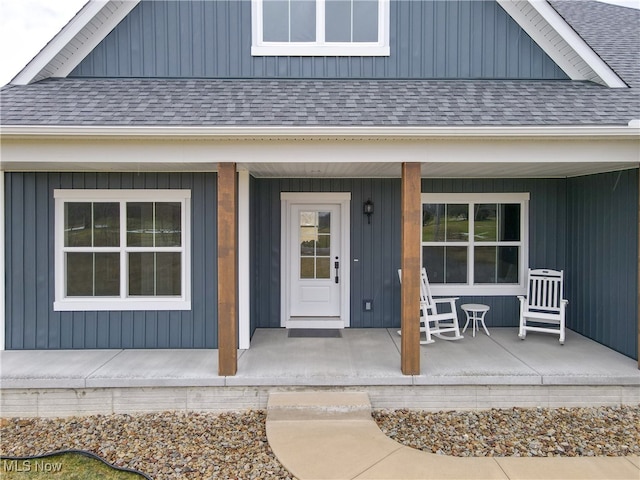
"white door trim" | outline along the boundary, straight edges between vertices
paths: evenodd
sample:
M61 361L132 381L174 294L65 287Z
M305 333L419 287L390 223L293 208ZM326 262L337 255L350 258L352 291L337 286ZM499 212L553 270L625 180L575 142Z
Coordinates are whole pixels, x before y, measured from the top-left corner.
M250 189L249 184L250 180L249 171L240 169L238 172L238 349L248 349L250 345L250 304L251 300L250 275Z
M291 287L290 277L291 267L291 256L286 253L291 251L290 218L289 211L291 204L336 204L341 206L341 261L340 268L342 281L340 282L341 288L340 321L335 322L324 320L315 321L309 320L305 321L304 326L311 328L338 328L350 326L350 213L351 192L281 192L281 327L296 327L300 325L290 323Z

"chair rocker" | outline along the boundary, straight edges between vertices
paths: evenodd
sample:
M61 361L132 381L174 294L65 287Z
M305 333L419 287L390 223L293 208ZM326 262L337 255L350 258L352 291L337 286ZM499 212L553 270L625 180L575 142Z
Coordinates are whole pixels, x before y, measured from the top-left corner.
M517 296L520 301L520 310L519 337L524 340L528 331L556 334L559 335L560 344L564 344L565 338L565 310L569 300L563 299L563 271L559 271L547 269L528 270L527 296Z
M460 333L456 306L455 302L460 297L442 298L433 298L431 294L427 273L425 268L421 268L420 296L420 332L425 334L425 340L421 339L420 344L427 344L435 342L432 337L436 337L445 340L458 340L464 338ZM450 312L440 312L438 309L438 304L450 304ZM402 272L400 268L397 272L402 283ZM397 332L401 336L401 329ZM454 335L443 335L446 333Z

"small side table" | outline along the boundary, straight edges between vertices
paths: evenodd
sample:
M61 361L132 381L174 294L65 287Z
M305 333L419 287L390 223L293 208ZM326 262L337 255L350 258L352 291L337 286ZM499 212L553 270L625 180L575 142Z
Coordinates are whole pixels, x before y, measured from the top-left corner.
M475 337L476 329L479 329L478 322L480 322L485 331L488 337L490 334L484 322L484 318L486 314L490 309L489 305L480 304L464 304L460 306L464 312L465 311L467 318L467 320L463 330L463 334L466 330L469 322L472 322L473 333L473 337Z

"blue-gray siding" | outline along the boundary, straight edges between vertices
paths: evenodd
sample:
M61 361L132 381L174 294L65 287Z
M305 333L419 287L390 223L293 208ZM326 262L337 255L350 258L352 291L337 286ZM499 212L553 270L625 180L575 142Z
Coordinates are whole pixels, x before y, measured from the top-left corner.
M214 348L217 344L216 305L216 174L54 173L5 173L6 290L6 348L11 349L107 348ZM53 312L54 284L53 234L54 226L53 193L54 188L189 188L192 192L192 312ZM638 169L567 179L422 179L422 192L530 192L529 252L530 266L565 269L569 327L630 357L637 358L638 281L637 277L638 239ZM396 179L250 179L251 221L252 329L280 326L280 192L351 192L351 254L359 260L351 266L351 325L356 328L399 326L399 285L396 272L400 262L400 181ZM518 304L515 297L462 297L461 302L482 302L492 306L487 319L488 326L517 326ZM361 211L362 205L369 197L376 205L370 226ZM372 312L362 310L363 299L373 299Z
M396 179L256 179L253 206L256 217L254 243L256 251L253 298L256 327L278 327L280 323L280 192L351 192L351 256L360 261L351 263L351 326L355 328L374 327L399 327L399 302L400 286L397 273L400 263L400 181ZM422 181L422 192L530 192L530 260L532 267L565 268L567 239L565 231L566 217L566 181L561 179L484 179L426 180ZM490 326L516 326L518 321L518 303L515 297L491 297L465 297L463 301L474 301L489 304L492 309L486 320ZM370 226L362 212L362 204L369 198L375 203L375 210ZM374 307L369 313L362 310L363 299L372 299Z
M638 350L638 277L637 272L638 250L638 169L611 173L573 178L567 181L568 212L567 225L570 246L567 257L567 294L570 302L568 309L571 328L628 356L637 358Z
M216 234L216 174L196 173L20 173L6 172L5 177L6 227L6 349L148 348L215 348L217 343ZM53 189L73 188L98 189L117 188L164 189L171 188L191 190L192 224L192 311L112 311L90 312L54 312L52 308L54 296L54 212Z
M391 54L387 57L251 57L251 8L249 0L181 1L143 1L72 71L71 76L87 77L294 78L429 78L452 79L458 78L529 79L567 79L566 75L555 64L503 10L494 0L391 0L390 40Z

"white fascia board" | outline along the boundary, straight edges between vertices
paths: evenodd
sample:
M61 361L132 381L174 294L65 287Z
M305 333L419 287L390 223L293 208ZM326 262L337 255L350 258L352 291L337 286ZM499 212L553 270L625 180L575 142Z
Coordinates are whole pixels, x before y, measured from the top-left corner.
M558 13L546 0L497 0L500 5L552 59L572 80L587 80L596 81L612 88L628 88L626 84L599 56ZM586 64L592 73L591 78L578 69L575 57L567 55L567 52L560 51L558 44L551 41L546 27L550 28L563 39L574 54ZM545 22L536 22L523 13L521 6L526 3L531 6Z
M26 85L44 78L53 77L66 77L125 17L141 0L90 0L34 58L11 80L10 84L19 85ZM98 29L92 32L85 30L89 23L108 7L109 12L105 21L101 23ZM83 30L88 39L81 41L78 37ZM57 58L65 48L68 56L61 58ZM80 47L72 46L80 43ZM53 66L59 62L60 66Z
M579 126L575 125L559 126L493 126L435 127L431 126L419 127L311 127L247 126L211 127L119 126L41 126L5 125L0 128L0 139L8 139L24 137L33 138L135 138L210 139L288 139L292 140L319 139L411 139L438 138L573 138L596 137L601 138L636 137L640 138L640 126L631 121L627 126Z

